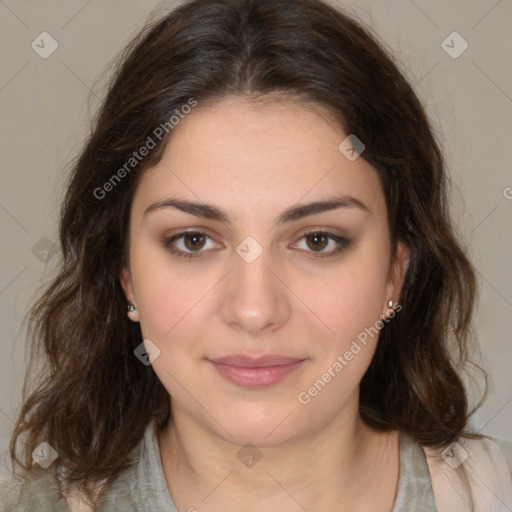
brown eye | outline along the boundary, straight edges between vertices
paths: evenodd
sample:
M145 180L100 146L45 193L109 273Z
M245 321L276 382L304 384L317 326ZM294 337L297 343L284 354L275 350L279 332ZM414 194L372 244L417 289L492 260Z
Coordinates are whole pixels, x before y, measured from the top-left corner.
M184 244L186 248L192 251L201 249L205 246L206 237L199 233L188 233L183 236Z
M177 234L169 238L164 239L162 242L165 248L174 255L181 257L189 258L205 256L203 253L207 253L216 248L216 244L208 234L198 231L186 231Z
M307 245L315 251L322 251L327 245L329 241L329 237L325 234L321 233L313 233L306 235Z
M337 256L351 245L351 240L326 231L311 231L302 235L298 248L307 253L309 252L315 258L325 258Z

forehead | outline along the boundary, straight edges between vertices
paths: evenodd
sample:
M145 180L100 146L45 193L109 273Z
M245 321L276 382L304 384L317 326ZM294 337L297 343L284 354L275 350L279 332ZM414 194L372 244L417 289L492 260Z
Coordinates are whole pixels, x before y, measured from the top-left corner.
M361 157L351 162L338 147L348 137L324 107L295 100L282 100L270 102L256 102L238 97L231 97L212 104L198 105L175 126L161 160L156 166L145 171L141 179L134 202L134 208L143 208L150 201L164 200L171 195L222 205L229 210L278 211L282 205L288 206L304 200L315 200L336 194L355 196L382 213L385 202L377 173L373 167Z

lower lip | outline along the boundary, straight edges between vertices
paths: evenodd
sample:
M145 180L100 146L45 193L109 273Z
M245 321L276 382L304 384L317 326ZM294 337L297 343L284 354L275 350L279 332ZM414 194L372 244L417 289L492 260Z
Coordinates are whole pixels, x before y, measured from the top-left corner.
M237 385L249 388L254 388L267 387L276 384L281 381L304 363L304 359L291 364L261 367L242 367L209 361L219 373L223 377L227 380Z

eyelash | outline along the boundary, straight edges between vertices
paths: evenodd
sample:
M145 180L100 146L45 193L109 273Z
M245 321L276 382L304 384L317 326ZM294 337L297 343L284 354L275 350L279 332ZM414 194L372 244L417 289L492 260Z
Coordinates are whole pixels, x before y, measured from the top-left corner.
M321 235L325 235L329 239L339 244L337 248L326 253L316 253L313 251L305 251L312 253L314 258L328 258L336 256L349 247L352 242L348 239L326 231L318 230L313 230L305 233L301 236L300 240L301 240L312 234ZM177 249L171 244L187 235L197 235L204 236L211 240L211 237L205 233L200 231L184 231L164 240L164 246L173 254L179 257L188 258L199 257L205 251L201 251L188 252Z

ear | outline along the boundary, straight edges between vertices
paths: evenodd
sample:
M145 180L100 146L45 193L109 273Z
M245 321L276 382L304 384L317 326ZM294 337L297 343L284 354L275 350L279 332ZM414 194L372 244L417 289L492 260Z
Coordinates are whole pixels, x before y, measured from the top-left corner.
M385 299L384 312L389 311L388 301L392 300L395 305L399 302L400 296L409 262L411 249L410 247L400 240L397 245L397 249L394 257L391 263L388 276L387 293Z
M125 294L127 301L127 307L129 302L136 308L132 311L127 311L128 317L134 322L139 322L139 314L137 308L136 302L134 298L132 277L130 271L127 267L123 267L120 273L120 282Z

